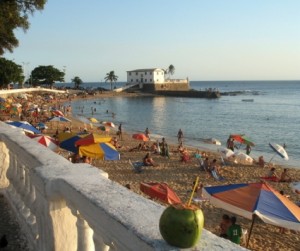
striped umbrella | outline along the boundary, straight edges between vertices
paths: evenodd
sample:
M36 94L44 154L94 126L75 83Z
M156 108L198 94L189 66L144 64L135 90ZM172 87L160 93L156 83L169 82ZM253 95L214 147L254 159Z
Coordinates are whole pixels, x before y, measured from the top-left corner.
M114 146L109 143L95 143L97 144L85 145L81 145L79 148L79 155L81 156L85 156L97 159L108 160L118 160L120 159L120 155L119 153Z

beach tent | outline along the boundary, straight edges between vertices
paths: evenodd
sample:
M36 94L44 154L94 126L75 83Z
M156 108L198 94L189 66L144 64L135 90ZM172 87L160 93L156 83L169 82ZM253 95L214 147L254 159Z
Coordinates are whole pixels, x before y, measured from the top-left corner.
M138 134L133 134L132 137L133 138L137 140L146 141L150 140L149 139L145 134L141 133L136 133Z
M247 247L249 242L255 218L258 217L269 224L297 231L300 231L300 211L298 206L274 189L271 186L264 182L260 182L258 183L247 183L224 185L218 186L204 187L203 193L205 197L207 197L212 204L228 211L252 220L252 224L249 233L249 237L247 243Z
M182 203L180 199L174 191L165 183L161 183L151 182L149 183L145 182L141 182L140 185L140 190L151 198L156 199L164 203L171 204L169 205L176 204L180 204Z
M120 155L119 153L114 146L109 143L95 143L97 144L83 145L79 146L79 155L81 156L85 156L90 157L95 159L110 160L118 160L120 159Z

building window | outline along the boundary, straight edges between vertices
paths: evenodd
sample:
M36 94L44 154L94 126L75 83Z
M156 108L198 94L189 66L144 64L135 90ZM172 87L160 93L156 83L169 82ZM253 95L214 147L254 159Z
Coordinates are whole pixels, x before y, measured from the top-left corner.
M152 75L152 72L148 73L151 75Z
M131 79L131 82L133 82L133 79Z
M151 78L149 82L152 82L152 80Z
M146 75L147 75L147 72L143 73Z
M131 72L129 72L129 76L131 76Z
M136 75L138 75L138 72L136 72Z
M138 82L138 79L136 79L136 82Z

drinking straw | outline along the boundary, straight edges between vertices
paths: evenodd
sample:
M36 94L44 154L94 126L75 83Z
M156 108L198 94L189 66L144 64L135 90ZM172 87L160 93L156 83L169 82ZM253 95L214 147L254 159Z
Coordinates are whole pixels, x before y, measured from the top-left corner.
M187 206L191 206L190 205L192 201L192 197L193 198L195 192L198 185L199 179L199 177L197 177L194 185L193 190L190 197L189 202L188 200Z

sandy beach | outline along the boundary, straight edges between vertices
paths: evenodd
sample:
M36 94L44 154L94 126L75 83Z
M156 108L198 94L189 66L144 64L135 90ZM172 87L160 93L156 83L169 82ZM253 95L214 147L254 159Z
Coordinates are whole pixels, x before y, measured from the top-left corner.
M114 161L93 160L92 164L108 173L110 179L124 185L129 184L132 191L146 197L140 190L140 182L165 182L173 189L184 202L188 200L193 186L193 182L198 176L201 183L205 186L227 184L255 182L259 182L261 176L265 176L268 170L267 168L262 168L257 165L245 166L239 164L235 164L222 166L220 172L225 179L224 181L217 181L211 177L204 171L200 171L198 159L194 157L186 163L182 162L180 153L177 150L177 145L170 145L170 158L165 157L158 154L151 154L152 158L160 166L154 167L145 167L141 173L136 173L128 161L141 161L147 152L142 150L134 151L129 151L141 142L132 138L131 135L124 132L123 137L119 142L122 147L119 150L122 160ZM248 248L252 250L300 250L300 234L293 231L286 230L284 234L280 233L278 228L257 220L254 226L249 246ZM231 213L222 209L216 208L206 201L199 205L203 211L205 218L205 229L206 229L218 235L219 231L219 224L224 213L233 216ZM283 182L269 182L270 185L278 191L283 190L290 198L294 202L300 201L300 197L291 190L289 183ZM92 128L75 118L69 113L66 117L72 120L72 132L79 131L79 128L87 127L88 131L103 133L94 126ZM139 94L116 93L106 92L95 96L88 96L87 98L95 99L101 97L130 96ZM242 227L249 232L251 221L247 219L237 216L237 221ZM289 169L289 174L293 179L293 181L300 181L300 169ZM219 152L206 152L210 161L216 157L219 165L221 165ZM45 133L51 135L55 134L56 127L47 122L48 128ZM197 149L186 146L191 157L198 151L203 152L203 149ZM281 173L284 167L275 165L277 174ZM61 99L59 103L67 105L71 101ZM67 152L61 149L60 154L66 158ZM110 130L109 135L116 136L116 130ZM59 131L61 132L64 126L61 122ZM146 144L151 145L152 141ZM244 241L241 246L245 246ZM80 98L76 97L72 100Z

